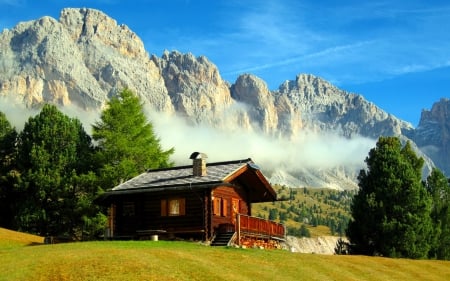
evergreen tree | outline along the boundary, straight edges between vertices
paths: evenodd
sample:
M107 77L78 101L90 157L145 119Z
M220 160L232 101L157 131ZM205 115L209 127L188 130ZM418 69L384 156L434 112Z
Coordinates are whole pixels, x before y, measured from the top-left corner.
M434 238L430 252L430 257L433 258L448 260L450 259L450 186L448 180L441 171L435 168L427 179L426 184L427 189L433 199L431 215L434 231Z
M267 219L271 220L275 220L277 219L279 215L278 213L278 209L272 208L269 211L269 218Z
M426 257L431 246L432 226L430 215L431 207L431 199L421 181L421 171L423 164L423 159L417 157L408 142L403 148L399 139L395 137L380 137L375 148L371 149L365 161L367 165L368 170L361 170L358 177L360 189L353 199L351 210L353 219L349 223L347 230L347 235L350 241L352 252L357 254L376 255L395 257L422 258Z
M304 225L306 224L302 224L300 228L299 229L299 233L301 237L311 237L309 229Z
M106 109L102 112L100 121L94 124L93 129L93 138L98 144L98 151L97 155L101 166L100 173L103 180L104 187L109 188L114 186L125 180L129 179L151 168L164 168L173 165L169 160L170 155L174 152L173 148L165 151L161 148L160 141L154 134L152 124L148 122L139 99L134 93L125 88L117 97L113 97L108 103Z
M15 203L17 202L17 195L15 186L19 180L20 175L15 166L17 131L13 128L3 112L0 112L0 215L0 226L7 228L13 228L14 222Z
M72 119L63 114L54 105L45 105L37 116L29 118L18 138L18 166L22 173L22 181L20 185L23 196L16 220L19 225L19 229L43 235L62 235L77 236L82 228L83 216L87 211L80 200L86 197L92 198L96 192L95 188L86 188L85 185L80 185L83 174L88 174L91 169L93 152L90 138L84 130L80 122L76 119Z
M339 255L344 255L348 254L348 246L349 248L348 242L344 241L341 237L337 240L334 250L334 254Z

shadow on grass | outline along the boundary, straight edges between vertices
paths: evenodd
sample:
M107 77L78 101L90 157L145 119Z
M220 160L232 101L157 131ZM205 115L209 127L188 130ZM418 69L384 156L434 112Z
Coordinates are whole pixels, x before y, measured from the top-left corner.
M25 246L36 246L45 245L45 243L43 242L32 242L30 243L29 243Z

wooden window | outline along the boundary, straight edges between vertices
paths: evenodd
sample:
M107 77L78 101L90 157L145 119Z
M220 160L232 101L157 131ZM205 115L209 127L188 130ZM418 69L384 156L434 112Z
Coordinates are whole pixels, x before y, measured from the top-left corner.
M179 199L170 199L169 202L169 215L173 216L175 215L179 215L180 213L180 203Z
M185 198L172 198L170 199L162 199L161 202L161 216L180 216L185 215Z
M226 199L222 198L214 198L213 201L213 214L217 216L227 216L228 212L228 203Z

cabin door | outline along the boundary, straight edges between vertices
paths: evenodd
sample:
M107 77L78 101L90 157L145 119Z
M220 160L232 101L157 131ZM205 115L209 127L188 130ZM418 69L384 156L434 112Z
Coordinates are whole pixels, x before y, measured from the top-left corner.
M231 213L232 217L231 218L232 224L235 225L236 221L236 216L240 211L240 207L239 209L240 204L240 200L235 198L232 198Z

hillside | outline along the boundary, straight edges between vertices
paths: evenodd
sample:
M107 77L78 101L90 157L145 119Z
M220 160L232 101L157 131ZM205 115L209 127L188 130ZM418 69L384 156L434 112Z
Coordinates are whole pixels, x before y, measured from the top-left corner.
M274 185L274 188L277 192L280 201L269 203L260 203L252 205L252 211L255 216L266 218L281 222L287 226L289 235L301 237L302 236L307 236L302 229L302 225L308 229L310 237L329 236L345 236L345 232L350 216L350 206L354 191L339 191L330 189L310 188L290 188L286 186Z
M204 56L197 57L190 53L184 54L177 51L164 51L162 56L148 54L141 39L124 24L120 24L99 10L82 8L67 8L62 10L59 19L47 17L19 23L14 28L0 32L0 106L18 128L24 126L21 122L45 103L57 104L70 115L82 119L88 131L108 99L124 88L129 88L138 94L145 105L165 148L175 147L174 162L183 165L191 151L200 150L208 154L212 162L252 157L264 168L272 182L298 187L326 187L341 190L356 189L356 173L364 164L364 159L380 135L400 135L405 142L417 136L412 125L382 110L359 94L347 92L316 76L301 73L281 84L278 89L270 90L263 80L251 74L242 74L233 82L223 80L217 67ZM420 138L420 147L433 151L447 151L447 137L435 142L429 136ZM449 158L432 154L444 168ZM427 164L426 173L434 162L424 155ZM425 121L420 136L429 131ZM449 122L444 118L437 118L442 122ZM185 144L188 135L190 146Z
M72 243L29 247L20 245L10 249L0 246L0 280L100 280L131 280L286 280L445 280L450 280L450 263L443 261L396 259L376 257L319 255L292 253L282 250L239 249L222 247L209 247L191 242L139 241L102 242Z

